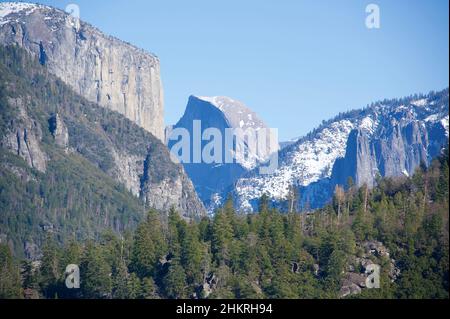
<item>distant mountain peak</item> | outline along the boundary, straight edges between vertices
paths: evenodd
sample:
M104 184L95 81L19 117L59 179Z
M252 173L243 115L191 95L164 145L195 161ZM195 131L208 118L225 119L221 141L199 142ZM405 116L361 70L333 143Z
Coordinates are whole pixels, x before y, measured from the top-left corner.
M249 108L242 102L231 98L226 96L194 96L194 95L190 97L198 100L208 103L213 106L219 110L224 114L228 121L230 126L234 128L240 128L245 129L249 128L257 130L263 128L267 128L267 125L260 119L256 113Z
M251 149L246 141L243 142L245 150L245 156L233 149L226 149L224 141L227 135L227 130L242 129L242 133L254 136L265 133L268 141L273 135L265 123L259 118L257 114L247 107L244 103L226 96L215 96L211 97L190 95L185 112L181 118L174 126L167 129L166 138L169 149L179 141L171 137L171 132L178 128L183 128L190 132L190 136L194 138L194 122L201 121L200 129L202 133L209 128L214 128L220 131L223 140L221 154L222 162L215 162L211 163L203 161L199 163L189 162L183 162L186 171L192 180L201 199L209 206L211 201L215 203L223 191L231 187L236 180L244 173L252 169L266 160L269 154L261 153L261 149ZM228 151L234 162L226 162L224 158ZM193 142L190 146L189 156L193 157L194 151ZM201 144L202 148L211 141L202 139Z

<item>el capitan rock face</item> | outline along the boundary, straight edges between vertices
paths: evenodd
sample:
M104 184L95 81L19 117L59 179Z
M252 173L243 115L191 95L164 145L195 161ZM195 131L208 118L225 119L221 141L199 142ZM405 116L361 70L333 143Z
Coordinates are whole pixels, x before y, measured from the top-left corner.
M39 62L47 67L48 71L57 76L70 86L79 94L88 100L106 108L120 113L161 140L164 136L164 119L163 92L160 74L160 65L157 57L120 40L104 34L92 26L71 16L63 11L41 5L5 2L0 4L0 44L4 45L17 44L39 58Z
M185 218L195 218L202 215L205 210L182 166L170 161L169 153L162 142L164 138L163 111L163 97L158 58L153 55L120 40L106 35L90 25L58 9L36 4L6 2L0 4L0 45L6 47L18 46L21 50L13 60L21 61L22 49L28 54L30 63L29 72L48 72L51 76L48 82L58 87L60 79L79 96L69 98L49 113L44 129L29 112L29 96L24 96L8 102L20 111L8 129L8 135L0 139L3 148L20 156L33 168L45 173L48 157L42 147L42 131L49 131L58 150L69 155L76 151L121 184L149 207L165 210L175 207ZM105 132L111 133L111 124L98 127L111 110L131 121L123 125L116 135L105 138ZM78 103L77 97L91 102L92 112L81 114L79 118L67 117L68 110ZM54 99L59 99L60 90L51 93ZM86 117L91 125L83 126ZM30 74L20 74L25 80Z
M0 176L2 180L2 199L0 231L13 246L16 253L23 255L26 243L41 245L48 232L58 232L63 240L75 236L79 238L95 237L107 228L118 232L132 230L152 207L164 214L173 206L184 219L196 220L205 215L205 210L182 166L171 161L168 149L159 139L121 114L88 101L50 72L25 50L17 46L0 46L0 103L2 111L0 115ZM17 227L5 227L3 222L12 219L11 215L18 216Z

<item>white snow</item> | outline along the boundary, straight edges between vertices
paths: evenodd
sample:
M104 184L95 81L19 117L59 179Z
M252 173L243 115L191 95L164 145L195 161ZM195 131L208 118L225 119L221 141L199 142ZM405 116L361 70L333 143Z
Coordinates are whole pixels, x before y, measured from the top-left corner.
M23 11L28 15L28 14L32 13L35 9L39 7L39 5L30 3L18 2L2 2L4 3L0 3L0 18L4 18L9 15L13 13L17 13Z
M354 127L354 124L347 120L342 120L331 124L330 126L323 129L312 139L299 144L293 150L279 167L273 175L259 175L249 178L241 178L236 184L236 191L239 198L239 205L243 211L250 210L251 206L249 202L253 199L258 198L265 193L270 197L276 199L285 199L288 194L288 187L293 184L306 186L324 177L329 177L334 163L337 158L345 156L346 141L350 132Z
M208 102L212 104L218 108L218 109L223 111L224 106L228 103L231 104L235 102L233 99L227 97L221 96L214 96L210 97L206 96L197 96L198 99Z
M409 108L404 105L401 105L397 107L396 110L397 112L406 111L404 110L409 110Z
M418 107L422 107L427 105L428 103L427 99L421 99L419 100L418 100L411 102L411 104Z
M208 208L208 214L212 216L217 208L219 208L223 203L223 198L218 193L214 193L211 197L211 202Z
M435 122L439 119L439 115L437 114L433 114L431 115L424 119L426 120L423 121L428 122Z
M359 128L368 132L375 139L379 126L389 125L394 126L400 123L406 124L412 121L419 121L423 127L428 122L441 123L445 130L448 138L449 134L449 116L442 112L440 108L430 106L434 105L424 98L396 107L385 105L374 108L372 112L367 115L354 117L334 122L328 125L309 139L300 140L290 148L280 161L278 169L271 175L254 175L239 179L235 185L237 197L237 204L243 212L252 212L251 201L259 198L265 193L274 200L284 200L288 194L290 185L305 186L331 176L333 166L337 158L344 157L349 133L353 128ZM402 172L405 176L410 176L405 168ZM415 112L417 107L421 107L421 112Z
M447 137L449 136L449 115L447 115L444 117L442 117L442 115L437 114L433 114L429 116L423 121L433 123L440 122L444 129L445 129Z
M269 129L263 121L258 118L258 116L243 103L237 100L224 96L215 96L211 97L203 96L196 96L196 98L209 103L218 109L224 114L230 128L240 128L245 133L246 132L257 135L263 129ZM236 161L249 171L260 163L265 161L271 153L261 149L255 150L250 150L246 142L244 140L244 152L233 152ZM269 134L273 133L268 130L267 142L269 142Z
M446 136L449 137L449 115L445 116L442 120L441 118L441 123L444 128L446 132Z
M256 129L259 128L266 127L266 124L258 118L256 114L248 108L245 104L241 102L225 96L215 96L211 97L203 96L195 96L201 100L210 103L224 113L233 126L233 127L250 128Z
M377 126L373 119L369 116L368 116L364 118L360 121L359 128L365 130L371 134L373 134Z

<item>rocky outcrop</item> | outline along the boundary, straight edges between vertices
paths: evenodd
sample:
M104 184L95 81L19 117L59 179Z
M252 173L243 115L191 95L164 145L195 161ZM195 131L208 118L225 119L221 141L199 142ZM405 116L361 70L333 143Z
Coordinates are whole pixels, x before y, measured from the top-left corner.
M412 120L404 123L387 124L377 136L371 136L361 129L356 129L351 132L348 139L345 157L337 160L334 165L332 178L336 184L346 185L348 177L352 177L357 186L361 186L365 184L372 188L375 184L376 175L393 177L404 176L411 176L416 168L422 163L427 163L429 158L433 156L428 154L429 139L428 132L430 128L423 122ZM444 130L439 138L441 142L441 147L445 146L445 133Z
M198 219L204 214L205 210L204 206L197 196L193 185L190 179L186 175L183 168L180 164L176 164L169 160L169 154L166 148L151 147L143 164L143 173L140 180L140 195L148 207L168 212L172 207L180 212L185 219Z
M28 114L25 102L22 98L8 98L8 103L16 109L17 117L11 122L6 135L2 138L1 143L2 147L19 156L30 166L42 172L46 172L46 165L47 157L40 147L40 142L42 139L42 129L39 123L32 119Z
M41 64L46 65L47 69L73 88L78 93L87 99L111 110L119 112L160 139L164 139L163 98L163 93L160 75L160 66L158 58L154 55L143 51L129 44L104 34L87 23L80 21L60 10L40 5L9 3L1 3L0 30L0 44L4 45L17 44L38 58Z
M115 165L112 175L123 184L126 188L128 190L136 196L139 196L140 192L140 176L143 171L143 158L139 156L134 154L130 154L116 149L111 149L111 154L113 158Z
M360 129L354 129L349 135L347 142L345 157L337 160L336 161L334 166L333 177L340 180L342 185L345 185L346 180L349 176L353 177L356 184L361 185L366 184L370 186L374 185L375 177L378 171L375 155L375 151L373 145L370 141L367 133Z
M34 261L39 260L42 258L42 252L40 248L34 243L29 242L27 241L24 246L25 258L28 260Z
M391 176L412 175L421 162L428 163L428 148L429 142L427 126L418 121L413 121L406 123L395 123L392 127L387 129L373 144L378 153L377 160L382 176ZM444 130L441 139L445 137Z
M363 252L360 256L355 256L347 266L347 271L343 276L341 282L341 288L339 294L339 298L344 298L353 295L359 294L365 289L369 289L370 280L369 276L373 270L373 265L379 265L383 264L388 265L389 268L388 272L390 280L393 282L397 279L400 274L400 270L396 265L396 261L390 257L389 251L380 241L369 241L361 243L360 248Z
M66 150L67 150L69 143L69 135L67 127L61 117L58 113L55 113L49 120L49 127L50 131L54 138L57 145Z
M218 279L214 273L211 273L206 276L205 276L203 284L200 287L199 291L199 295L203 296L203 298L207 298L214 292L217 287L218 283Z

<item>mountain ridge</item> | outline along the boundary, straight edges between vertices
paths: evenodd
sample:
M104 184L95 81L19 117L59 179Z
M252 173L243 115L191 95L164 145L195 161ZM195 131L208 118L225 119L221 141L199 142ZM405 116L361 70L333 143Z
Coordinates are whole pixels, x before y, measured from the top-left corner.
M352 173L340 178L334 177L328 180L333 174L333 167L337 159L345 158L347 144L350 133L357 129L368 139L374 139L377 133L387 138L383 125L387 127L400 127L411 130L408 126L417 118L421 124L426 126L430 130L425 133L426 137L423 143L427 144L430 135L431 151L432 155L436 155L436 148L440 149L448 143L448 89L438 92L431 92L427 95L414 95L401 99L386 100L375 103L362 110L352 110L327 121L304 137L282 149L279 154L280 165L277 171L271 176L257 176L254 170L236 182L234 189L228 189L234 193L238 206L244 211L253 211L257 199L264 193L281 202L286 199L291 185L299 189L302 194L301 205L310 205L318 207L326 203L332 196L333 186L337 184L346 185L345 179L349 176L356 177ZM327 189L315 206L314 200L308 197L318 196L321 188ZM409 176L418 164L416 160L414 165L409 165L407 169ZM370 173L369 184L373 184L376 174ZM404 141L404 145L408 151L413 141ZM384 176L399 175L397 170L395 174L380 172ZM430 100L428 105L423 103L426 97L437 100ZM389 153L385 144L383 154ZM398 164L402 172L405 164ZM439 125L446 133L438 131ZM415 126L414 132L418 131L420 127ZM428 153L426 161L432 157ZM382 143L378 142L377 147L381 147ZM367 169L370 169L370 163L367 163ZM401 105L410 102L409 106ZM435 107L434 103L442 103ZM343 169L335 168L335 172ZM362 184L357 180L358 186ZM379 119L373 118L380 115ZM339 161L345 166L345 162Z

